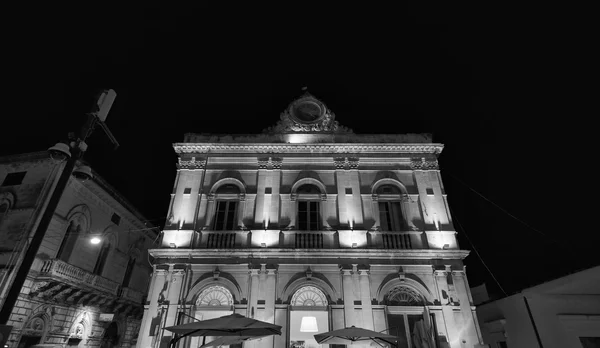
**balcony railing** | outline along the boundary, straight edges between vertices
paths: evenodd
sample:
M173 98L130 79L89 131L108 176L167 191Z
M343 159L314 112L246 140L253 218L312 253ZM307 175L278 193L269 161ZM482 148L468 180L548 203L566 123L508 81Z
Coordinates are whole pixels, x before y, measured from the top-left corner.
M280 236L271 237L271 232L265 231L265 235L260 231L253 232L247 231L199 231L194 248L223 249L265 247L287 249L328 249L351 248L378 249L392 249L396 250L411 249L427 249L427 237L423 231L349 231L343 230L339 231L331 230L312 231L296 230L284 230L274 232Z
M40 272L40 276L50 276L56 278L65 280L79 285L79 284L116 295L119 289L119 285L118 283L87 271L57 259L52 259L50 260L44 261Z

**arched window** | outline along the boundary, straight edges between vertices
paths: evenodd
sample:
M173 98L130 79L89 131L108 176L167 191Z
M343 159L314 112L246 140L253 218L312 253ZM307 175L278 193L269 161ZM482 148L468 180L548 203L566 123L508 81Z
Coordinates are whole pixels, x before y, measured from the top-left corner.
M127 266L125 274L122 282L122 286L125 287L129 287L129 283L131 278L136 261L135 257L130 256Z
M321 225L320 209L321 191L317 186L310 184L304 184L298 188L296 192L297 196L297 204L298 210L297 214L298 230L304 230L315 231L320 229Z
M7 192L2 192L4 193L0 193L0 223L2 222L4 218L8 213L14 203L14 197L11 193Z
M406 223L402 208L402 192L397 186L388 184L380 186L376 190L376 192L378 203L380 222L381 231L401 231L406 230Z
M7 202L3 201L5 202L0 202L0 223L1 223L4 217L8 212L9 208L9 206L8 202Z
M240 189L235 184L226 184L219 187L215 192L216 206L215 215L213 225L213 230L233 230L236 228L237 214L237 208L239 204L239 199Z
M64 237L59 248L57 255L57 259L61 260L65 262L68 262L74 248L77 240L81 232L81 225L76 225L74 221L70 221L69 226L68 226Z
M103 271L108 255L110 251L111 245L110 241L106 238L102 245L93 273L99 275L101 275Z

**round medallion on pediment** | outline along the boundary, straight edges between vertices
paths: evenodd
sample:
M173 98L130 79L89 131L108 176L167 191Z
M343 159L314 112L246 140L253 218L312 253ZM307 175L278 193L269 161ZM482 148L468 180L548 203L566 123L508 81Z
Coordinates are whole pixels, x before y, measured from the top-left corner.
M295 120L301 123L314 123L320 120L323 116L325 112L325 109L318 101L310 99L302 99L297 101L292 105L291 110L291 114Z

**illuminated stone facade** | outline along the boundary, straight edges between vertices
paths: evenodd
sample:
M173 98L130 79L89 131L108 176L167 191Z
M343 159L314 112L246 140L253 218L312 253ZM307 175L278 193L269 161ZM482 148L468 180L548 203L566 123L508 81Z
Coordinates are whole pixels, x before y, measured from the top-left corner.
M38 344L59 347L129 347L135 345L151 270L147 250L156 240L157 233L150 224L99 176L94 173L94 178L84 182L71 178L56 210L7 324L13 327L7 346L23 348ZM0 158L0 303L3 304L25 252L27 237L33 235L65 163L52 161L46 151ZM91 244L92 237L98 238L99 244Z
M292 347L298 343L310 346L313 332L301 332L305 318L315 317L319 333L353 325L379 331L387 329L399 336L403 347L422 347L414 341L439 342L440 347L474 347L481 339L462 260L469 252L459 248L437 162L444 145L432 143L430 136L422 134L383 135L358 135L337 123L335 116L322 102L308 94L291 103L275 126L258 135L218 135L186 134L183 143L173 144L179 158L177 175L160 248L151 250L155 265L138 344L142 348L167 347L171 336L163 327L235 313L283 326L283 334L245 343L244 347ZM177 344L181 347L197 347L200 338L184 338Z

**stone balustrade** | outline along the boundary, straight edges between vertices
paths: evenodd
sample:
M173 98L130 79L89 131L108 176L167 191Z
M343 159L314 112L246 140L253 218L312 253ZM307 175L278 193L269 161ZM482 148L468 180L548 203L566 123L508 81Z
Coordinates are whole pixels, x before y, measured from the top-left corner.
M84 270L58 259L44 260L44 262L40 271L40 277L49 276L53 278L65 280L75 284L86 286L109 293L113 295L117 294L120 285L116 282Z
M344 231L328 230L314 231L292 230L284 230L279 232L279 241L268 246L286 249L334 249L351 247L355 248L380 249L427 249L427 238L424 232L418 231L362 231L362 239L357 239L357 243L341 243L340 240L349 233L359 235L358 231ZM250 248L261 245L261 236L258 242L252 240L253 234L247 231L202 231L194 248L219 249Z

